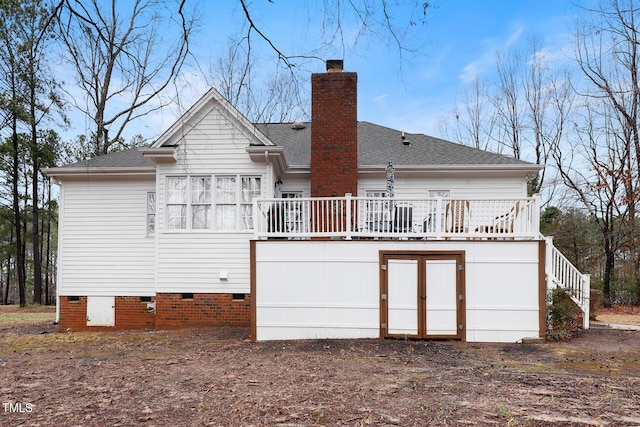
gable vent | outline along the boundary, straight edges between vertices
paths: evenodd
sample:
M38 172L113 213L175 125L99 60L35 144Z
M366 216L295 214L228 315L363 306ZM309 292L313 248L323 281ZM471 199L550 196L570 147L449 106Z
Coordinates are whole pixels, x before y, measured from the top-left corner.
M292 123L291 128L295 130L300 130L306 128L306 124L304 122L298 121L296 121Z

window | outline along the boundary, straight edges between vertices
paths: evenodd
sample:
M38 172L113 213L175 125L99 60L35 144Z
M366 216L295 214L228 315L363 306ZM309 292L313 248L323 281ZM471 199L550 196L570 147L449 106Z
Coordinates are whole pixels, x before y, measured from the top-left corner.
M172 230L192 229L196 230L211 229L232 231L237 230L253 230L253 200L261 195L261 178L246 176L193 176L191 177L168 177L166 202L167 208L167 229Z
M218 177L216 180L216 193L215 197L216 201L216 228L220 230L236 230L236 177Z
M293 200L284 202L284 219L286 226L286 230L294 232L305 232L304 225L306 223L303 219L303 206L301 202ZM302 198L302 191L294 191L292 192L285 192L281 193L281 198L286 199L297 199Z
M191 196L192 218L192 229L207 229L211 228L211 177L193 177L191 180Z
M152 235L155 233L156 204L156 196L155 192L148 192L147 195L147 234Z
M387 232L391 231L391 207L390 202L379 200L367 200L366 208L367 218L366 217L367 225L367 229L370 231L376 231ZM386 191L380 190L366 190L364 195L368 198L383 198L387 197Z
M242 229L247 230L253 229L253 199L260 196L261 192L260 178L256 177L241 177L241 201Z
M179 178L172 177L167 179L167 226L168 230L187 229L187 218L186 214L187 210L186 197L186 186L187 182L186 178L181 177Z
M443 197L446 198L450 197L450 191L448 190L429 190L428 193L428 197L431 198Z

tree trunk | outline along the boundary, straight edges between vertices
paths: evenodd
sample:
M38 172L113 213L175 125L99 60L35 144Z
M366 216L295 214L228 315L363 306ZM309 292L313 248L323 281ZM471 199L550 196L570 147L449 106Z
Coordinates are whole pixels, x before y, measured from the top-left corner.
M20 204L19 179L20 175L19 160L19 137L17 131L17 120L14 116L12 139L12 176L13 218L15 230L16 244L16 265L18 280L19 303L22 308L26 305L26 275L24 243L22 233L22 218Z
M46 220L46 248L45 255L46 259L45 264L45 304L50 306L51 302L50 293L49 287L50 279L50 263L51 259L50 254L51 230L51 211L50 213L51 205L51 179L47 177L47 201Z
M611 308L612 303L611 298L611 278L613 273L615 262L615 253L611 249L609 244L605 242L605 265L603 281L603 306L606 308Z
M7 305L8 303L9 292L11 283L11 256L10 254L7 260L7 274L6 287L4 291L3 302L4 305ZM13 231L12 234L11 232L13 239Z
M31 104L31 118L33 121L31 128L32 133L31 138L32 148L31 146L32 160L32 238L33 252L34 286L33 304L42 304L42 283L41 260L40 243L41 237L39 231L39 194L38 190L39 178L39 163L38 158L39 156L37 144L37 128L35 122L35 99ZM33 92L31 97L36 98Z

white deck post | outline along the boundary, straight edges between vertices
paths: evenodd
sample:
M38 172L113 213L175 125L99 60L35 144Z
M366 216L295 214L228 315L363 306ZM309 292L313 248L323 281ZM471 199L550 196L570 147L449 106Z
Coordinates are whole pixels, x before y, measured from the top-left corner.
M583 293L582 297L583 305L582 310L583 308L583 329L585 330L589 329L590 323L590 280L591 274L583 274L583 287L582 289Z
M550 282L553 282L553 240L553 236L545 236L545 244L546 248L545 253L545 270L547 278L547 293L549 289Z
M252 209L254 233L254 238L257 239L259 238L260 218L258 216L258 203L257 199L254 199L252 205Z
M436 239L442 239L443 228L442 227L443 222L442 219L442 199L441 197L437 197L436 202L435 223L435 227ZM446 217L445 220L446 222Z
M531 224L527 224L528 227L531 227L531 231L535 231L537 235L540 234L540 218L541 198L540 193L535 193L537 194L533 195L534 205L532 211L532 215Z
M346 233L345 240L352 240L352 217L351 219L352 212L352 208L351 204L353 199L352 198L352 193L345 193L346 213Z

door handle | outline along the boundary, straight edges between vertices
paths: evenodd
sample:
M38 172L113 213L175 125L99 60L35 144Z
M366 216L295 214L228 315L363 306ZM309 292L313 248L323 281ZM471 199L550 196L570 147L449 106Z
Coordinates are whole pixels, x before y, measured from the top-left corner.
M427 296L426 295L422 295L421 298L421 299L426 300Z

